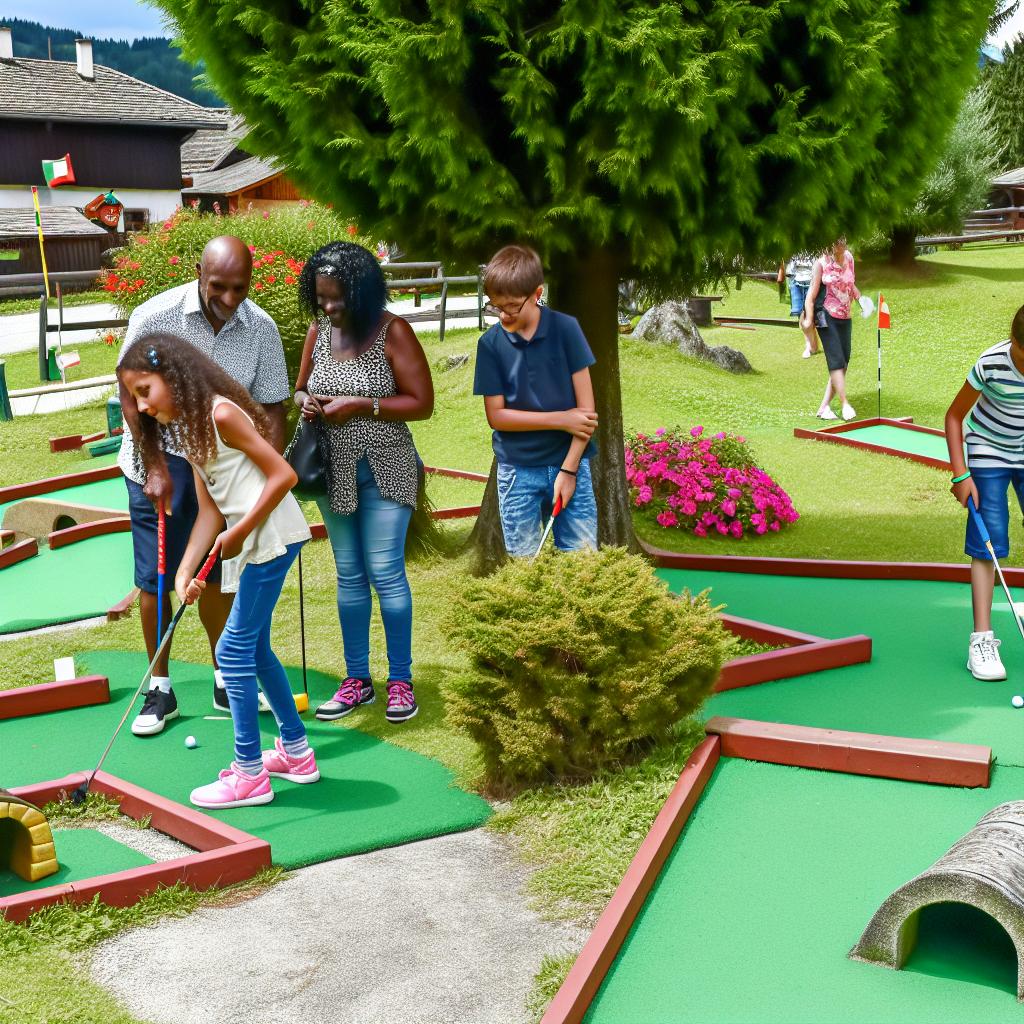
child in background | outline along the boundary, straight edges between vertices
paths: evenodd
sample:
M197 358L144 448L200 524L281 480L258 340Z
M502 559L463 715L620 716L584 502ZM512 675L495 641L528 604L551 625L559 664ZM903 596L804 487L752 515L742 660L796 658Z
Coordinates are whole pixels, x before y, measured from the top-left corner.
M1012 486L1020 507L1024 512L1024 305L1013 317L1009 339L983 351L945 415L945 431L953 475L951 491L963 507L972 497L990 535L996 557L1003 560L1009 553L1008 522L1008 488ZM990 681L1006 679L1006 672L998 652L999 642L990 626L995 568L970 515L967 520L965 552L970 556L974 629L970 636L967 666L976 679ZM966 417L967 427L966 438L962 428ZM964 442L968 453L964 460Z
M172 336L155 335L140 339L126 352L117 371L122 384L134 397L142 414L137 442L145 468L151 465L160 442L157 424L172 425L194 473L200 509L174 583L179 599L189 604L198 598L205 584L193 578L205 553L218 543L222 558L222 590L237 593L215 653L224 676L234 729L235 759L216 781L191 792L191 803L204 808L227 808L269 803L274 797L270 776L300 783L315 783L320 776L283 667L270 646L271 620L286 574L311 532L290 490L296 479L292 469L267 439L269 426L265 412L229 374L193 346ZM281 730L273 751L261 752L258 717L257 676Z
M543 288L543 269L538 255L528 247L509 245L499 251L484 270L484 284L489 300L484 310L500 320L478 339L474 393L483 396L488 423L493 428L493 448L498 461L497 476L499 508L506 548L514 558L534 555L542 534L542 522L560 500L562 510L553 524L555 546L563 551L597 546L597 515L589 464L595 450L592 438L598 423L589 368L595 360L576 319L539 304Z

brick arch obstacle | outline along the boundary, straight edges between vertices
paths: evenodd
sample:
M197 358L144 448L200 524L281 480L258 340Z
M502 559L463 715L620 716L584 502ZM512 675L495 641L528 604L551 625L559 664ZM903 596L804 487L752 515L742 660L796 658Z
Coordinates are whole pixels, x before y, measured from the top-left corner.
M895 891L882 903L849 956L853 959L898 970L906 963L917 939L919 914L924 907L939 903L961 903L981 910L999 923L1013 942L1017 954L1018 970L1017 991L1018 1001L1024 1002L1024 801L1013 801L999 805L987 814L928 869Z
M0 789L0 869L7 867L25 881L34 882L57 872L58 867L52 833L48 822L42 811L34 804L5 790Z
M52 533L103 521L118 520L127 520L127 514L119 510L43 497L29 497L8 507L4 512L2 525L4 530L13 531L16 540L34 539L38 542L45 542Z

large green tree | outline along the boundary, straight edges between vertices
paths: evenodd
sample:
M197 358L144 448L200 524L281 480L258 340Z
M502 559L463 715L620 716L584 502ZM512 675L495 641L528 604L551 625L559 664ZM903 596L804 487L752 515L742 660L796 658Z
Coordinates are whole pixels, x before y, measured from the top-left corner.
M596 472L602 542L633 543L623 464L615 286L620 278L638 278L663 291L686 289L735 267L864 228L909 205L970 84L990 9L966 0L679 0L156 0L177 21L186 56L204 61L213 85L253 128L246 148L283 158L304 191L344 208L420 254L476 262L510 239L537 245L549 269L552 305L577 316L594 349L601 446Z
M1003 163L1005 168L1014 168L1024 166L1024 35L1019 35L1003 48L1003 63L991 63L984 69L982 78L991 93L993 129L995 138L1003 150Z

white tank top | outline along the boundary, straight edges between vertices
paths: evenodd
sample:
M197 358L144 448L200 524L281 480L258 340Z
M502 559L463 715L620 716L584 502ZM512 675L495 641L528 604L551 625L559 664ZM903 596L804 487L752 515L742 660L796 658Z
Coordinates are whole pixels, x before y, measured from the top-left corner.
M257 502L266 484L266 477L251 459L242 452L225 444L215 426L217 457L205 466L196 468L229 528L233 527ZM240 555L222 562L221 590L230 593L237 592L240 575L247 564L262 564L284 554L287 546L311 539L310 529L294 496L289 492L261 524L247 536ZM223 396L216 396L212 402L211 417L221 402L239 406Z

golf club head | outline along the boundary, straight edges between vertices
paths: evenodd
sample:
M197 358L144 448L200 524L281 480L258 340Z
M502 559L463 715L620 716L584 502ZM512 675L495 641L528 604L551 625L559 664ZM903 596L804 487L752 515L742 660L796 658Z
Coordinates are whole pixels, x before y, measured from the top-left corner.
M75 806L80 805L85 802L88 794L89 784L91 780L88 779L73 790L71 794L71 801Z

